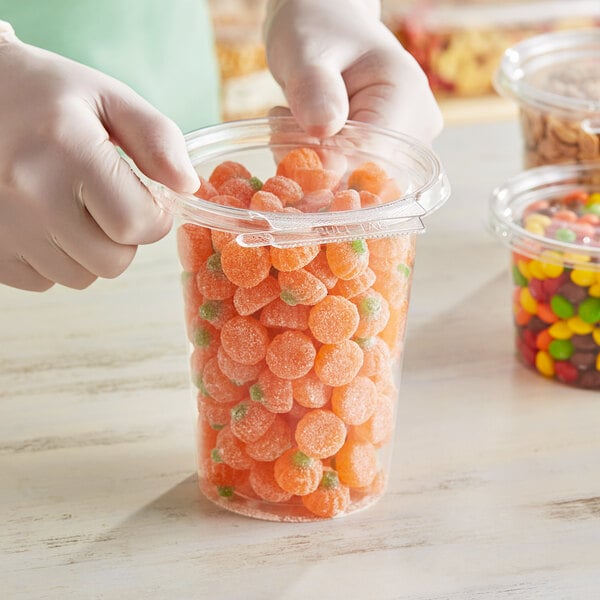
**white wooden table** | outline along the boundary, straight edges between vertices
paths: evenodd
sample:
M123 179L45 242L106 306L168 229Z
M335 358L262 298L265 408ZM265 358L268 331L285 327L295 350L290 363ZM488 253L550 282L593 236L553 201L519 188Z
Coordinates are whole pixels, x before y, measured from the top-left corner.
M491 189L520 168L518 133L515 121L447 128L436 145L453 185L453 199L428 221L428 233L419 240L392 478L388 494L375 506L347 518L311 524L285 524L257 521L224 512L203 499L196 490L193 433L194 407L189 395L180 292L172 237L141 251L127 274L114 281L101 281L82 293L58 288L40 296L0 287L0 597L8 599L256 599L295 600L344 598L362 600L592 599L600 597L600 394L554 384L520 366L513 357L507 253L485 229L485 205Z

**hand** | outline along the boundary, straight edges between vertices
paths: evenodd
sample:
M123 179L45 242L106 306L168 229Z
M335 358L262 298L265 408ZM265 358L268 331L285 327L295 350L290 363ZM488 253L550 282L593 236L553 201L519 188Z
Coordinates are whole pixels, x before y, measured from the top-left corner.
M424 73L417 63L379 19L379 2L371 0L272 0L268 5L265 32L268 64L275 78L282 87L294 117L309 134L322 138L336 134L348 118L382 126L412 135L429 143L442 129L442 118Z
M120 146L146 175L180 192L194 192L199 186L198 178L188 159L183 138L177 126L123 84L94 70L56 55L20 42L7 24L0 22L0 139L0 282L23 289L42 291L57 283L80 289L87 287L98 277L116 277L131 263L138 245L156 241L167 233L171 225L171 217L162 211L119 153L116 146Z

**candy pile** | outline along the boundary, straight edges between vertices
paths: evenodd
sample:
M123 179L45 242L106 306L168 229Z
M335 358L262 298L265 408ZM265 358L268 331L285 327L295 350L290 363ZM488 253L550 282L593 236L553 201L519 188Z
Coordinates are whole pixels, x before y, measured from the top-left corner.
M366 505L384 493L386 456L393 432L397 389L394 381L401 352L414 254L415 235L353 240L285 248L270 246L248 247L239 245L234 233L185 222L178 230L178 249L183 270L183 284L188 335L192 345L191 376L197 389L200 485L206 496L245 514L280 520L330 518ZM224 206L270 212L305 212L350 210L381 203L399 196L394 182L375 163L365 163L344 177L324 167L318 154L309 148L291 150L279 163L276 174L262 183L240 163L228 161L218 165L196 194L204 200Z
M582 251L575 253L562 252L541 248L535 259L513 251L514 309L517 331L517 349L522 360L545 376L576 386L591 389L600 389L600 265ZM529 233L567 243L592 248L600 248L600 193L591 193L581 190L575 190L559 198L535 201L524 211L522 225Z

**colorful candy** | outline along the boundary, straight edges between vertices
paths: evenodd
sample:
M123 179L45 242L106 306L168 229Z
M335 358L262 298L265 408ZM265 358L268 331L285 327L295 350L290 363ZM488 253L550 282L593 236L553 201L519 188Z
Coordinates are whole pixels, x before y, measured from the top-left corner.
M414 236L370 240L354 239L289 247L239 245L237 234L186 223L178 229L178 246L182 265L186 323L191 349L190 368L197 390L200 482L205 494L218 501L263 503L262 511L280 518L330 518L350 511L383 493L385 464L391 446L396 392L393 364L401 353L414 251ZM342 185L342 174L325 168L317 151L301 147L286 154L279 163L276 174L262 183L239 163L228 161L219 165L201 186L203 200L231 208L275 213L326 210L347 211L385 202L397 188L382 169L372 162L353 169ZM549 338L544 349L564 379L570 378L567 362L587 352L584 341L576 341L570 338ZM590 325L599 309L596 299L574 309L572 316L581 320L580 332ZM522 294L529 311L563 292L556 289ZM567 290L564 302L573 303L573 290ZM564 283L578 287L570 278Z
M513 253L512 275L515 287L514 308L518 352L522 360L543 375L574 386L600 390L600 265L591 258L591 254L584 251L576 253L540 249L539 254L526 255ZM563 196L534 202L524 212L522 224L525 230L535 235L592 249L600 247L600 221L595 212L600 206L600 195L580 190L575 190Z

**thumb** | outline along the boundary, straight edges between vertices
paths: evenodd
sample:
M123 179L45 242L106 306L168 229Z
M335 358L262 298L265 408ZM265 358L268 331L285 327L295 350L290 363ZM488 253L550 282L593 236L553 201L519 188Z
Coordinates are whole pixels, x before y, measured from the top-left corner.
M332 136L342 128L348 117L349 109L348 93L340 71L330 66L311 64L293 66L284 82L284 90L292 113L300 125L311 135L321 138Z
M144 174L178 192L193 193L199 188L200 184L198 176L192 165L186 150L185 142L182 133L175 123L130 89L123 85L103 96L101 104L101 118L113 142L120 146L132 159Z

